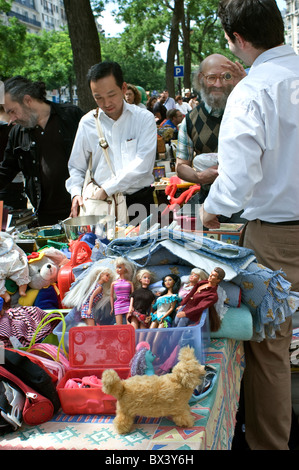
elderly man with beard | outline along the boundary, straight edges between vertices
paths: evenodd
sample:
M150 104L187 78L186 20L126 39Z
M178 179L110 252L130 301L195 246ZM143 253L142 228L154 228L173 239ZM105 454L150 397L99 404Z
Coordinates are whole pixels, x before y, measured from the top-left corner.
M228 97L235 86L246 74L243 68L238 62L234 63L222 55L214 54L207 57L201 64L194 80L194 88L200 92L201 102L184 119L179 129L176 159L176 174L185 181L201 185L201 192L193 197L191 201L202 204L207 196L211 185L218 176L218 162L217 157L219 128ZM223 222L241 222L239 215L234 214L230 219L224 217Z

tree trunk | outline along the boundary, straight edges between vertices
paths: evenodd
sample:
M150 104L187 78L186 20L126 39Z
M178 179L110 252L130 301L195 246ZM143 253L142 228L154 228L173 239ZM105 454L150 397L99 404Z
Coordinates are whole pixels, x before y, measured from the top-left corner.
M87 83L86 76L88 71L91 66L101 61L101 52L99 36L89 0L64 0L64 3L73 55L77 86L78 102L79 107L85 112L87 112L95 107L95 103Z
M182 20L184 12L184 0L175 0L174 8L173 12L171 28L171 32L169 44L167 52L166 73L166 86L168 90L171 97L175 96L174 66L175 58L177 51L178 46L179 30L179 25Z
M182 24L183 40L183 45L184 67L184 80L183 80L185 90L186 88L190 89L192 88L191 79L191 59L190 36L190 20L188 12L183 16Z

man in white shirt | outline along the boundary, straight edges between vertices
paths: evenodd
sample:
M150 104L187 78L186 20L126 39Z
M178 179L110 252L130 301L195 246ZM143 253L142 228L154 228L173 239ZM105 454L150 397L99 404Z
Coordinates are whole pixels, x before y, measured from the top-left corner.
M156 123L153 114L146 110L125 102L124 97L128 85L124 82L121 68L118 63L106 61L95 65L88 71L88 79L92 94L98 106L97 118L95 110L90 111L81 119L69 161L69 169L70 177L66 182L66 187L72 198L71 216L76 217L83 202L81 194L90 156L92 154L92 167L94 180L101 188L97 197L102 200L118 192L123 192L126 196L129 216L135 216L129 209L133 204L142 204L146 210L145 216L149 213L150 205L154 204L152 184L154 180L153 175L153 169L156 155L157 135ZM99 119L105 139L108 144L108 150L115 176L112 175L99 142L99 137L96 125L96 119Z
M236 86L228 99L220 130L218 156L219 161L218 176L211 188L201 213L204 225L212 229L219 226L217 214L229 215L244 208L244 216L248 221L244 236L244 246L253 249L259 262L273 270L283 269L292 285L292 290L299 291L299 186L298 182L299 166L299 110L298 99L299 77L299 58L289 46L284 45L284 24L275 0L221 0L219 6L219 16L231 51L251 67L248 75ZM287 450L291 425L291 391L289 349L292 333L292 320L290 316L282 325L275 339L265 339L259 343L245 342L245 359L246 365L244 377L245 413L245 436L250 449Z
M173 98L169 96L169 91L166 89L165 89L162 94L163 94L165 98L164 105L166 107L167 111L169 111L176 108L176 104L174 98Z

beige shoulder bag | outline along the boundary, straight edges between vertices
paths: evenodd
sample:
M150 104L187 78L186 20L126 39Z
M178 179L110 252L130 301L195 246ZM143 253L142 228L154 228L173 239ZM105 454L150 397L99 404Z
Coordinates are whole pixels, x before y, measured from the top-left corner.
M115 220L120 222L122 224L128 224L128 215L126 203L126 198L124 194L119 192L106 198L106 200L102 200L98 199L99 190L100 188L94 180L92 170L92 155L90 155L88 168L86 174L82 191L83 205L80 209L80 215L110 215L115 216ZM105 158L112 174L115 176L108 153L108 145L104 137L98 116L98 111L95 115L97 129L99 136L99 141L104 153Z

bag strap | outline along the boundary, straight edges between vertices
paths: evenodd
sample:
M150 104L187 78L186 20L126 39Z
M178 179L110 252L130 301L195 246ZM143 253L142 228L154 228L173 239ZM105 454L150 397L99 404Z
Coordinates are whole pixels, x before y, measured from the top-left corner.
M106 161L110 169L110 170L114 177L115 175L115 173L112 167L108 151L108 144L104 136L100 122L98 115L98 112L99 108L97 108L96 113L94 116L96 121L96 125L99 137L99 141L100 145L103 150Z
M26 349L26 350L30 350L30 349L35 343L37 334L41 331L40 330L48 324L55 320L61 320L62 322L62 335L58 345L57 353L57 357L56 360L59 361L59 354L61 347L66 357L68 357L68 353L66 351L65 347L64 340L66 329L66 322L64 316L61 312L56 310L57 311L52 311L44 316L44 317L40 322L36 329L36 330L31 340L29 345ZM49 316L53 316L51 317L53 318L48 319Z

